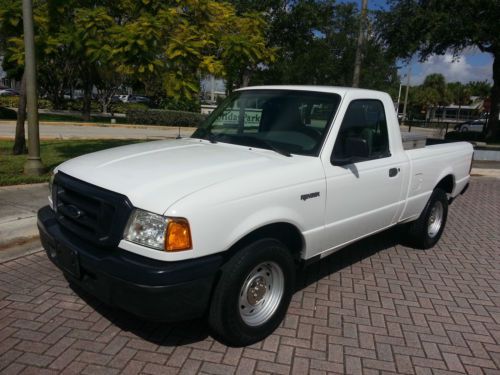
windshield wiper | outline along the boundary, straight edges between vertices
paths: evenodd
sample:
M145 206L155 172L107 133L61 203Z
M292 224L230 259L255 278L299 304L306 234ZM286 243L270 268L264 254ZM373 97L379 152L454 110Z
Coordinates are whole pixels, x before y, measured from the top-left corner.
M264 139L260 138L249 137L248 139L252 141L257 141L254 143L258 143L265 146L265 148L269 149L275 152L285 156L287 157L291 157L291 153L288 151L275 146L275 145L268 141Z
M275 145L265 139L246 136L240 136L234 139L241 138L245 139L244 143L253 143L256 148L260 146L266 149L269 149L284 156L288 157L292 156L290 152L275 146ZM218 139L225 134L215 134L210 131L206 131L206 133L201 137L214 144L219 143Z
M208 134L207 132L206 138L213 144L218 143L218 141L216 140L217 136L217 135L214 134L210 132Z

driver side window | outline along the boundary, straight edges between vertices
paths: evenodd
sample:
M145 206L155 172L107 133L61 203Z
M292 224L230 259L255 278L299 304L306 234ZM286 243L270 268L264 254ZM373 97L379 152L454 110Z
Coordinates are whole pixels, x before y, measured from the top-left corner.
M388 135L386 118L383 104L379 100L367 99L355 100L350 103L342 122L335 144L333 151L332 160L343 160L351 162L358 162L382 158L390 156Z

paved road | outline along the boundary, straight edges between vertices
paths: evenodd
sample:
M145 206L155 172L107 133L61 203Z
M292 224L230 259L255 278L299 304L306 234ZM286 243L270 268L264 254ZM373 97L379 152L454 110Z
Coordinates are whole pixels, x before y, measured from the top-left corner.
M93 125L89 126L69 125L61 125L41 123L40 128L40 137L43 139L150 139L173 138L177 136L179 131L178 127L132 126L113 126L103 125L99 126ZM13 138L15 133L15 124L8 122L0 122L0 138ZM190 136L194 130L193 128L180 128L181 135L185 137Z
M143 139L172 138L178 136L179 128L162 126L158 127L154 126L123 126L95 125L83 126L75 124L66 125L59 123L46 123L42 122L40 126L40 134L41 138L50 139L107 139ZM0 121L0 138L13 138L15 131L15 126L13 122L4 121ZM427 137L442 138L444 134L438 129L433 129L412 127L412 132L426 135ZM181 135L185 137L190 136L195 128L181 128ZM402 127L401 131L407 131L409 127Z
M119 311L104 306L91 297L70 289L59 271L40 252L0 265L0 372L7 374L55 372L93 374L141 373L149 374L204 373L217 374L250 373L308 374L344 373L351 374L498 374L500 367L500 218L500 179L474 178L470 190L452 205L447 230L437 247L427 251L415 250L400 244L396 231L387 232L343 250L308 269L300 283L284 322L273 335L262 342L246 348L229 348L213 340L202 320L172 325L146 322Z

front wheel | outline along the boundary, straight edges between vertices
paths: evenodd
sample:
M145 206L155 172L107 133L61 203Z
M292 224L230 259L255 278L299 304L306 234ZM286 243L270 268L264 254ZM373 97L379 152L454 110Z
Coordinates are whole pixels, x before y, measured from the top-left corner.
M223 268L223 272L214 292L208 318L210 326L217 338L228 345L237 346L244 346L260 341L269 335L278 327L285 315L294 289L295 275L295 264L289 251L280 241L273 239L261 239L243 248L230 259Z
M444 230L447 218L448 208L448 200L446 194L443 190L436 188L433 192L419 218L414 222L410 224L409 233L413 245L418 248L426 249L433 247L439 240Z

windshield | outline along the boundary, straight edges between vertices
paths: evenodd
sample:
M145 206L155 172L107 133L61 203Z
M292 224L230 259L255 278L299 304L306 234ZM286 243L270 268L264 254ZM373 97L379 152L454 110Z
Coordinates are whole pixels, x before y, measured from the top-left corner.
M336 94L303 91L281 90L248 90L234 93L212 113L202 126L196 130L192 137L210 140L212 142L222 142L254 147L270 149L285 155L296 154L317 156L340 101L340 96Z

